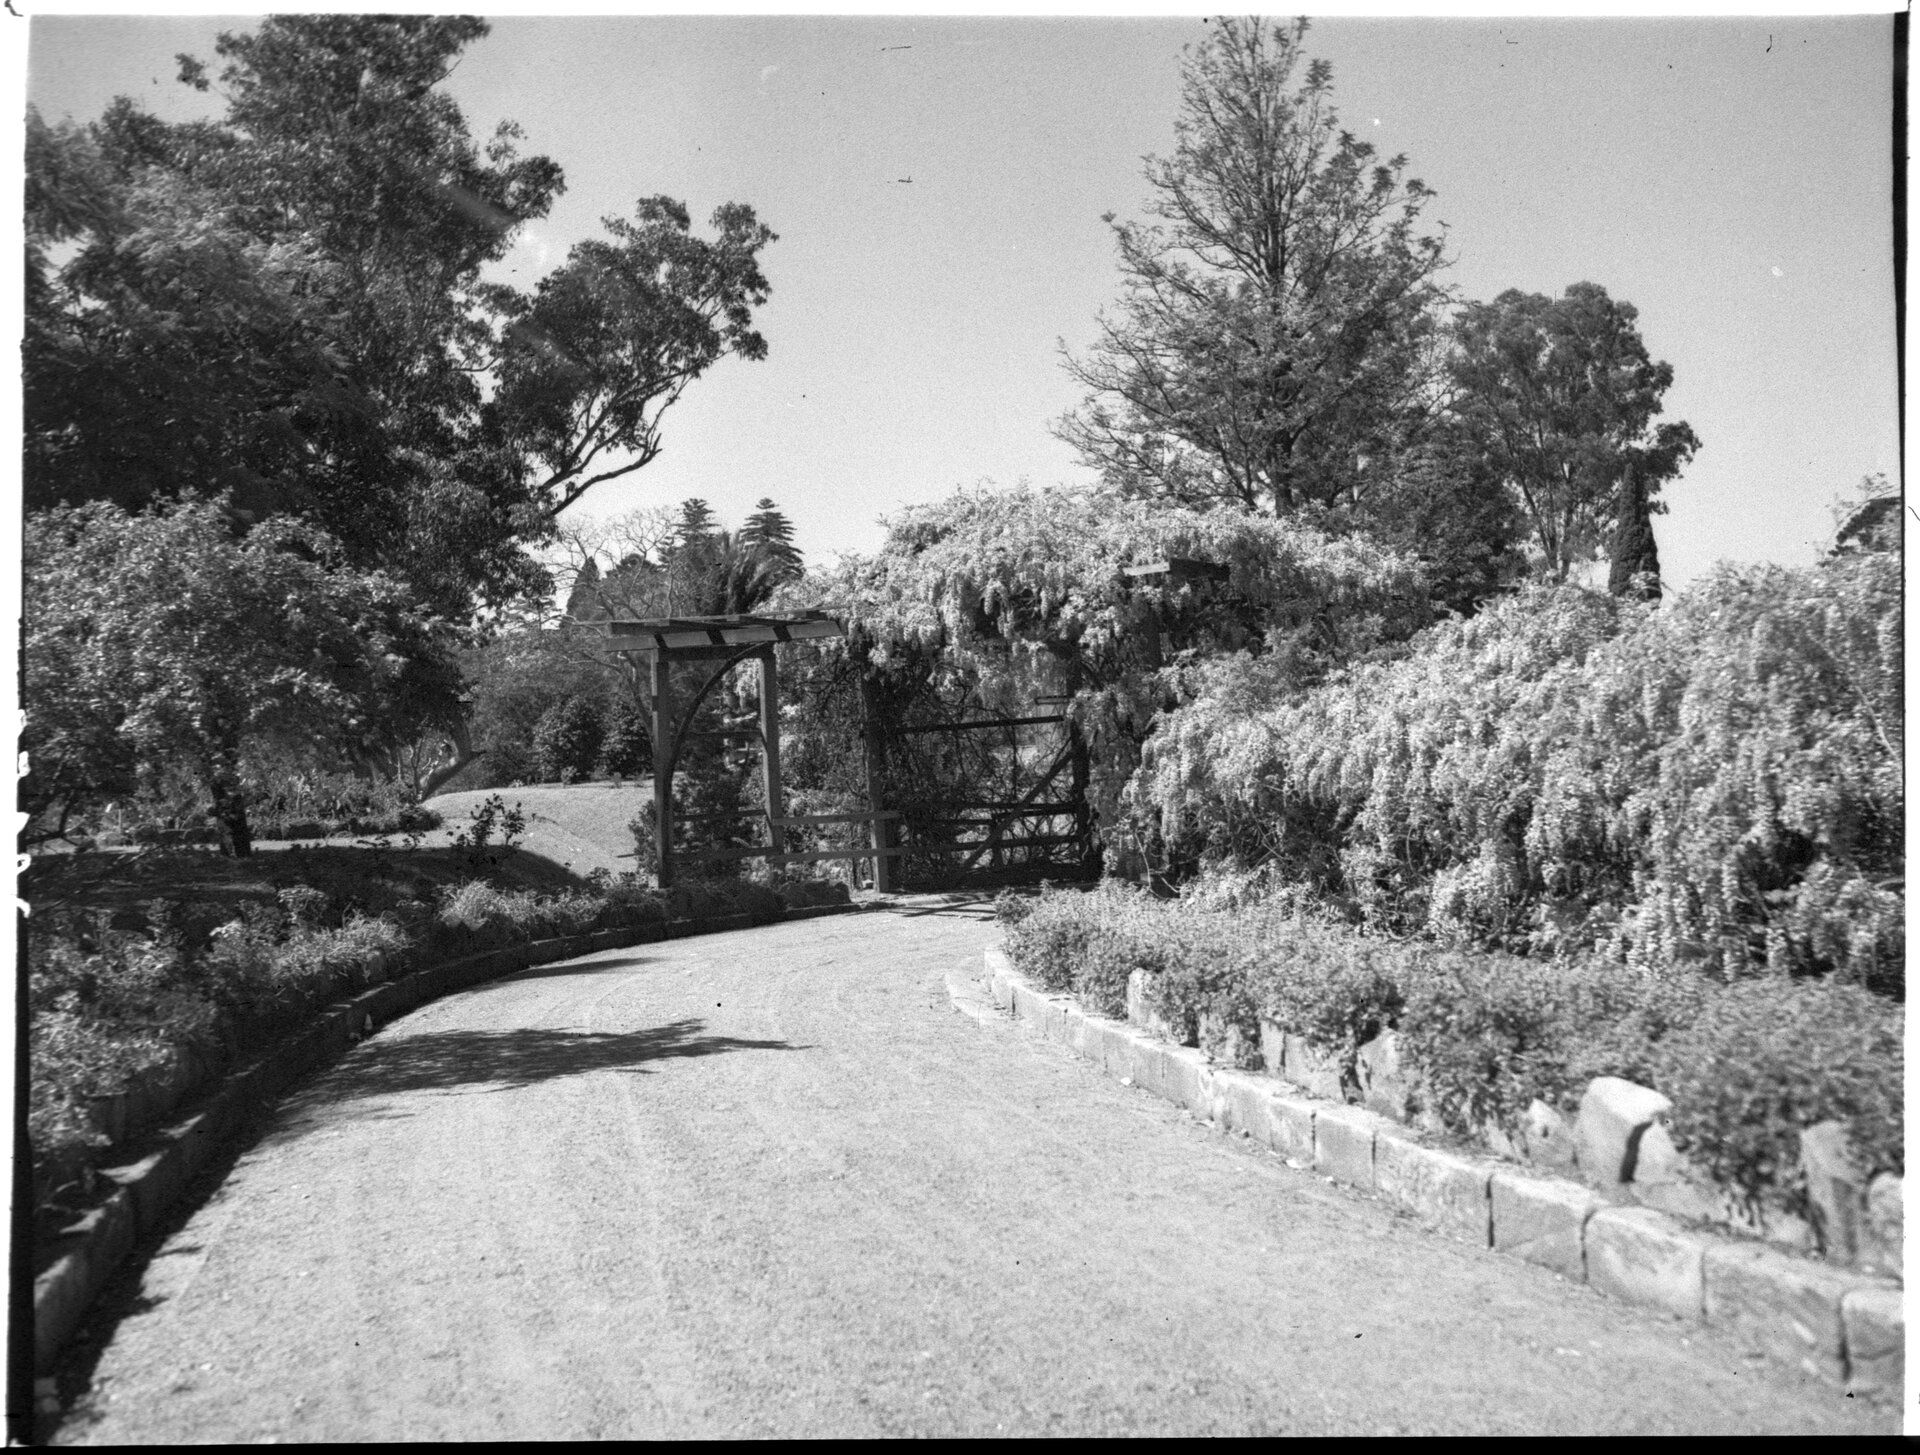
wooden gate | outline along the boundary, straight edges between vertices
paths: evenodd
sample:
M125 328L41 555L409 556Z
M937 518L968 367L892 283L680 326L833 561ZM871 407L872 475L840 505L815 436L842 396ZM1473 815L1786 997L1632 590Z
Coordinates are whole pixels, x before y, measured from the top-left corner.
M1017 765L1019 734L1051 726L1060 730L1060 743L1032 782L1007 799L949 799L934 811L902 802L895 823L900 854L895 871L903 887L935 889L1098 877L1099 855L1086 793L1090 756L1075 724L1062 711L1017 717L980 717L895 728L890 736L899 739L925 734L1004 733Z

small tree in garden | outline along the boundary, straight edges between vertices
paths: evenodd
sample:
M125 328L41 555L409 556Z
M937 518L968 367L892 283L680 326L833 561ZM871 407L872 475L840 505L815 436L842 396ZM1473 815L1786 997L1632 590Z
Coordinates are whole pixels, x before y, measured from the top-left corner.
M230 518L218 503L191 501L138 516L106 503L50 510L28 517L25 539L24 747L31 765L22 793L32 833L50 837L107 793L178 767L198 782L229 855L251 853L242 757L251 744L274 739L348 757L387 746L457 712L457 679L446 667L432 627L406 590L385 576L343 566L331 538L310 527L275 518L237 539Z

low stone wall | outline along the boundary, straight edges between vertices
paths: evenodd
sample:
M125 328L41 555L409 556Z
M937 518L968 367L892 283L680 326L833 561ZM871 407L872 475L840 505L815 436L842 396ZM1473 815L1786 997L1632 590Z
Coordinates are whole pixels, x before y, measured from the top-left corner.
M1363 1054L1358 1088L1281 1027L1263 1027L1263 1053L1279 1075L1237 1069L1182 1041L1209 1042L1209 1027L1138 1026L1087 1013L1069 995L1049 993L1015 970L1002 950L986 951L986 979L993 1001L1127 1083L1141 1086L1279 1154L1290 1164L1387 1198L1440 1233L1541 1264L1609 1295L1724 1329L1751 1352L1800 1368L1858 1395L1898 1398L1905 1364L1901 1289L1892 1277L1812 1259L1760 1241L1718 1236L1642 1199L1657 1185L1664 1097L1610 1077L1594 1084L1571 1128L1560 1118L1530 1117L1526 1136L1505 1161L1430 1145L1431 1133L1379 1110L1405 1104L1404 1088L1394 1089L1392 1045L1375 1043ZM1145 1020L1147 997L1135 991L1128 1002ZM1588 1182L1551 1174L1554 1169L1582 1171Z

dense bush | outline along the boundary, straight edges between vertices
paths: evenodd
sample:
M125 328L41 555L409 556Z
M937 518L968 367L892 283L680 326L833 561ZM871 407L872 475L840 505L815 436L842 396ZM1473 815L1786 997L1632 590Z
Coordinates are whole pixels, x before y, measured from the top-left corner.
M535 765L542 781L569 783L591 778L600 758L604 729L599 702L589 697L572 695L544 712L534 726L531 745Z
M1766 980L1731 986L1707 999L1699 1016L1660 1045L1650 1079L1675 1100L1674 1140L1718 1179L1754 1197L1769 1187L1786 1187L1792 1197L1800 1193L1797 1130L1831 1118L1845 1121L1864 1171L1903 1170L1903 1028L1898 1006L1849 985Z
M1427 632L1396 660L1371 662L1304 694L1260 659L1224 659L1200 670L1197 700L1162 719L1133 794L1135 812L1163 836L1176 863L1267 864L1381 927L1536 953L1603 947L1653 967L1701 966L1727 977L1758 972L1829 973L1896 995L1903 985L1900 562L1886 554L1836 558L1809 569L1723 567L1661 611L1573 587L1538 588Z
M1422 1105L1436 1120L1456 1133L1471 1136L1490 1124L1512 1133L1525 1109L1536 1098L1571 1116L1587 1085L1597 1075L1619 1076L1643 1084L1655 1083L1656 1048L1673 1027L1695 1015L1709 987L1695 977L1671 979L1600 958L1555 962L1421 949L1408 952L1401 977L1405 998L1396 1024L1408 1059L1422 1069Z
M1105 1015L1124 1015L1127 975L1136 968L1155 973L1156 1011L1179 1027L1203 1013L1220 1015L1254 1033L1261 1018L1299 1036L1351 1074L1358 1048L1385 1028L1396 1030L1422 1113L1460 1135L1475 1136L1491 1124L1511 1133L1536 1097L1571 1115L1591 1078L1612 1074L1659 1088L1675 1102L1675 1139L1703 1170L1742 1195L1796 1207L1803 1196L1795 1166L1799 1131L1827 1117L1845 1121L1869 1168L1902 1168L1902 1019L1899 1006L1849 984L1774 978L1726 984L1693 971L1665 971L1593 955L1551 962L1402 942L1276 904L1163 902L1108 884L1090 893L1050 893L1001 915L1008 952L1023 971Z
M607 712L605 722L605 733L601 748L604 770L610 774L624 776L638 775L650 771L652 758L648 715L643 705L631 699L621 699Z
M383 779L317 770L261 776L261 785L252 798L250 812L258 836L269 839L302 838L343 831L366 834L390 834L438 826L438 814L413 802L405 785Z

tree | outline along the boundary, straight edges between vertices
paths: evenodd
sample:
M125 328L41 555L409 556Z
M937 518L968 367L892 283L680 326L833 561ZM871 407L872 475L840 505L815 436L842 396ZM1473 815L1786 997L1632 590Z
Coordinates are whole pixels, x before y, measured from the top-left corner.
M1428 413L1442 261L1440 239L1414 232L1430 191L1405 175L1405 157L1376 162L1374 149L1337 126L1328 64L1313 60L1295 88L1306 21L1284 28L1224 20L1186 61L1175 154L1148 162L1149 211L1163 226L1112 222L1126 292L1117 317L1102 317L1100 340L1086 358L1067 357L1069 372L1090 391L1085 404L1057 427L1061 437L1120 489L1198 504L1221 501L1277 515L1363 499Z
M682 203L650 197L527 293L481 281L527 221L544 216L565 184L556 162L519 153L510 121L479 145L443 85L462 51L489 30L471 17L268 16L254 32L219 36L219 71L183 55L181 80L225 95L221 119L169 126L122 99L84 129L28 124L27 498L30 506L111 498L133 507L207 488L229 490L243 519L290 513L319 524L360 564L397 574L451 621L545 587L528 547L553 532L553 517L596 484L640 468L659 454L661 413L720 356L763 357L751 314L769 292L756 258L773 236L741 203L718 209L713 242L694 237Z
M265 742L299 743L324 754L365 755L459 714L457 678L443 671L432 624L398 581L345 563L338 544L315 529L279 517L236 539L222 502L190 501L136 515L104 501L34 513L25 530L24 748L30 760L22 795L32 834L50 838L64 833L70 816L171 767L184 767L205 793L229 855L251 853L242 760L250 747Z
M1664 509L1657 495L1699 448L1699 439L1685 422L1652 425L1674 375L1670 364L1653 362L1635 325L1638 311L1594 283L1576 283L1559 300L1509 289L1491 303L1469 303L1458 320L1451 372L1456 389L1455 409L1464 446L1511 490L1528 523L1545 577L1564 581L1575 564L1605 554L1611 561L1609 588L1614 594L1659 594L1658 561L1649 518Z
M603 218L610 239L575 244L564 265L526 294L498 286L487 297L507 321L492 417L498 434L541 468L538 488L547 516L557 515L598 484L632 473L655 459L661 450L660 417L702 373L724 356L764 359L768 346L752 325L752 309L765 303L769 292L757 255L775 236L745 204L725 204L712 214L715 242L695 238L686 206L669 197L641 198L634 220Z
M501 123L483 149L442 84L463 50L488 32L485 22L464 17L268 16L253 33L223 33L216 44L227 114L215 125L135 128L159 168L179 173L208 191L235 226L271 247L302 246L312 257L301 284L330 346L329 388L290 420L314 468L292 478L244 459L220 463L255 470L269 509L292 511L319 522L360 560L401 574L447 616L464 617L476 592L494 602L538 584L521 541L538 530L539 502L520 458L483 433L479 413L496 340L480 283L482 267L505 256L520 225L544 215L564 187L560 166L545 157L520 157L513 123ZM182 56L181 79L203 90L212 84L202 63Z
M749 516L739 532L739 540L745 546L759 550L776 561L788 579L799 579L804 573L803 555L793 543L793 525L771 498L763 497L756 504L755 513Z
M632 696L624 694L616 699L608 712L602 755L606 770L617 776L638 775L649 771L651 764L651 744L648 715L643 705Z
M605 733L605 723L600 705L592 697L576 696L567 698L546 711L535 725L532 742L535 765L543 781L566 783L590 779L598 762Z
M289 516L319 528L351 567L404 583L424 609L471 643L482 624L553 584L531 550L558 533L553 516L596 483L638 468L659 454L661 413L717 357L764 355L751 313L768 295L756 255L774 236L737 203L716 212L717 241L693 238L683 205L649 198L526 295L482 283L482 270L506 256L521 225L546 213L565 184L556 162L520 155L512 122L478 144L443 84L464 49L489 29L470 17L270 16L253 32L218 37L219 71L183 55L180 79L227 100L220 119L171 126L119 98L95 123L56 127L28 118L24 489L29 510L107 500L135 510L217 491L241 526ZM423 781L429 792L472 759L465 721L456 719L374 762L396 765L444 739L451 752Z

